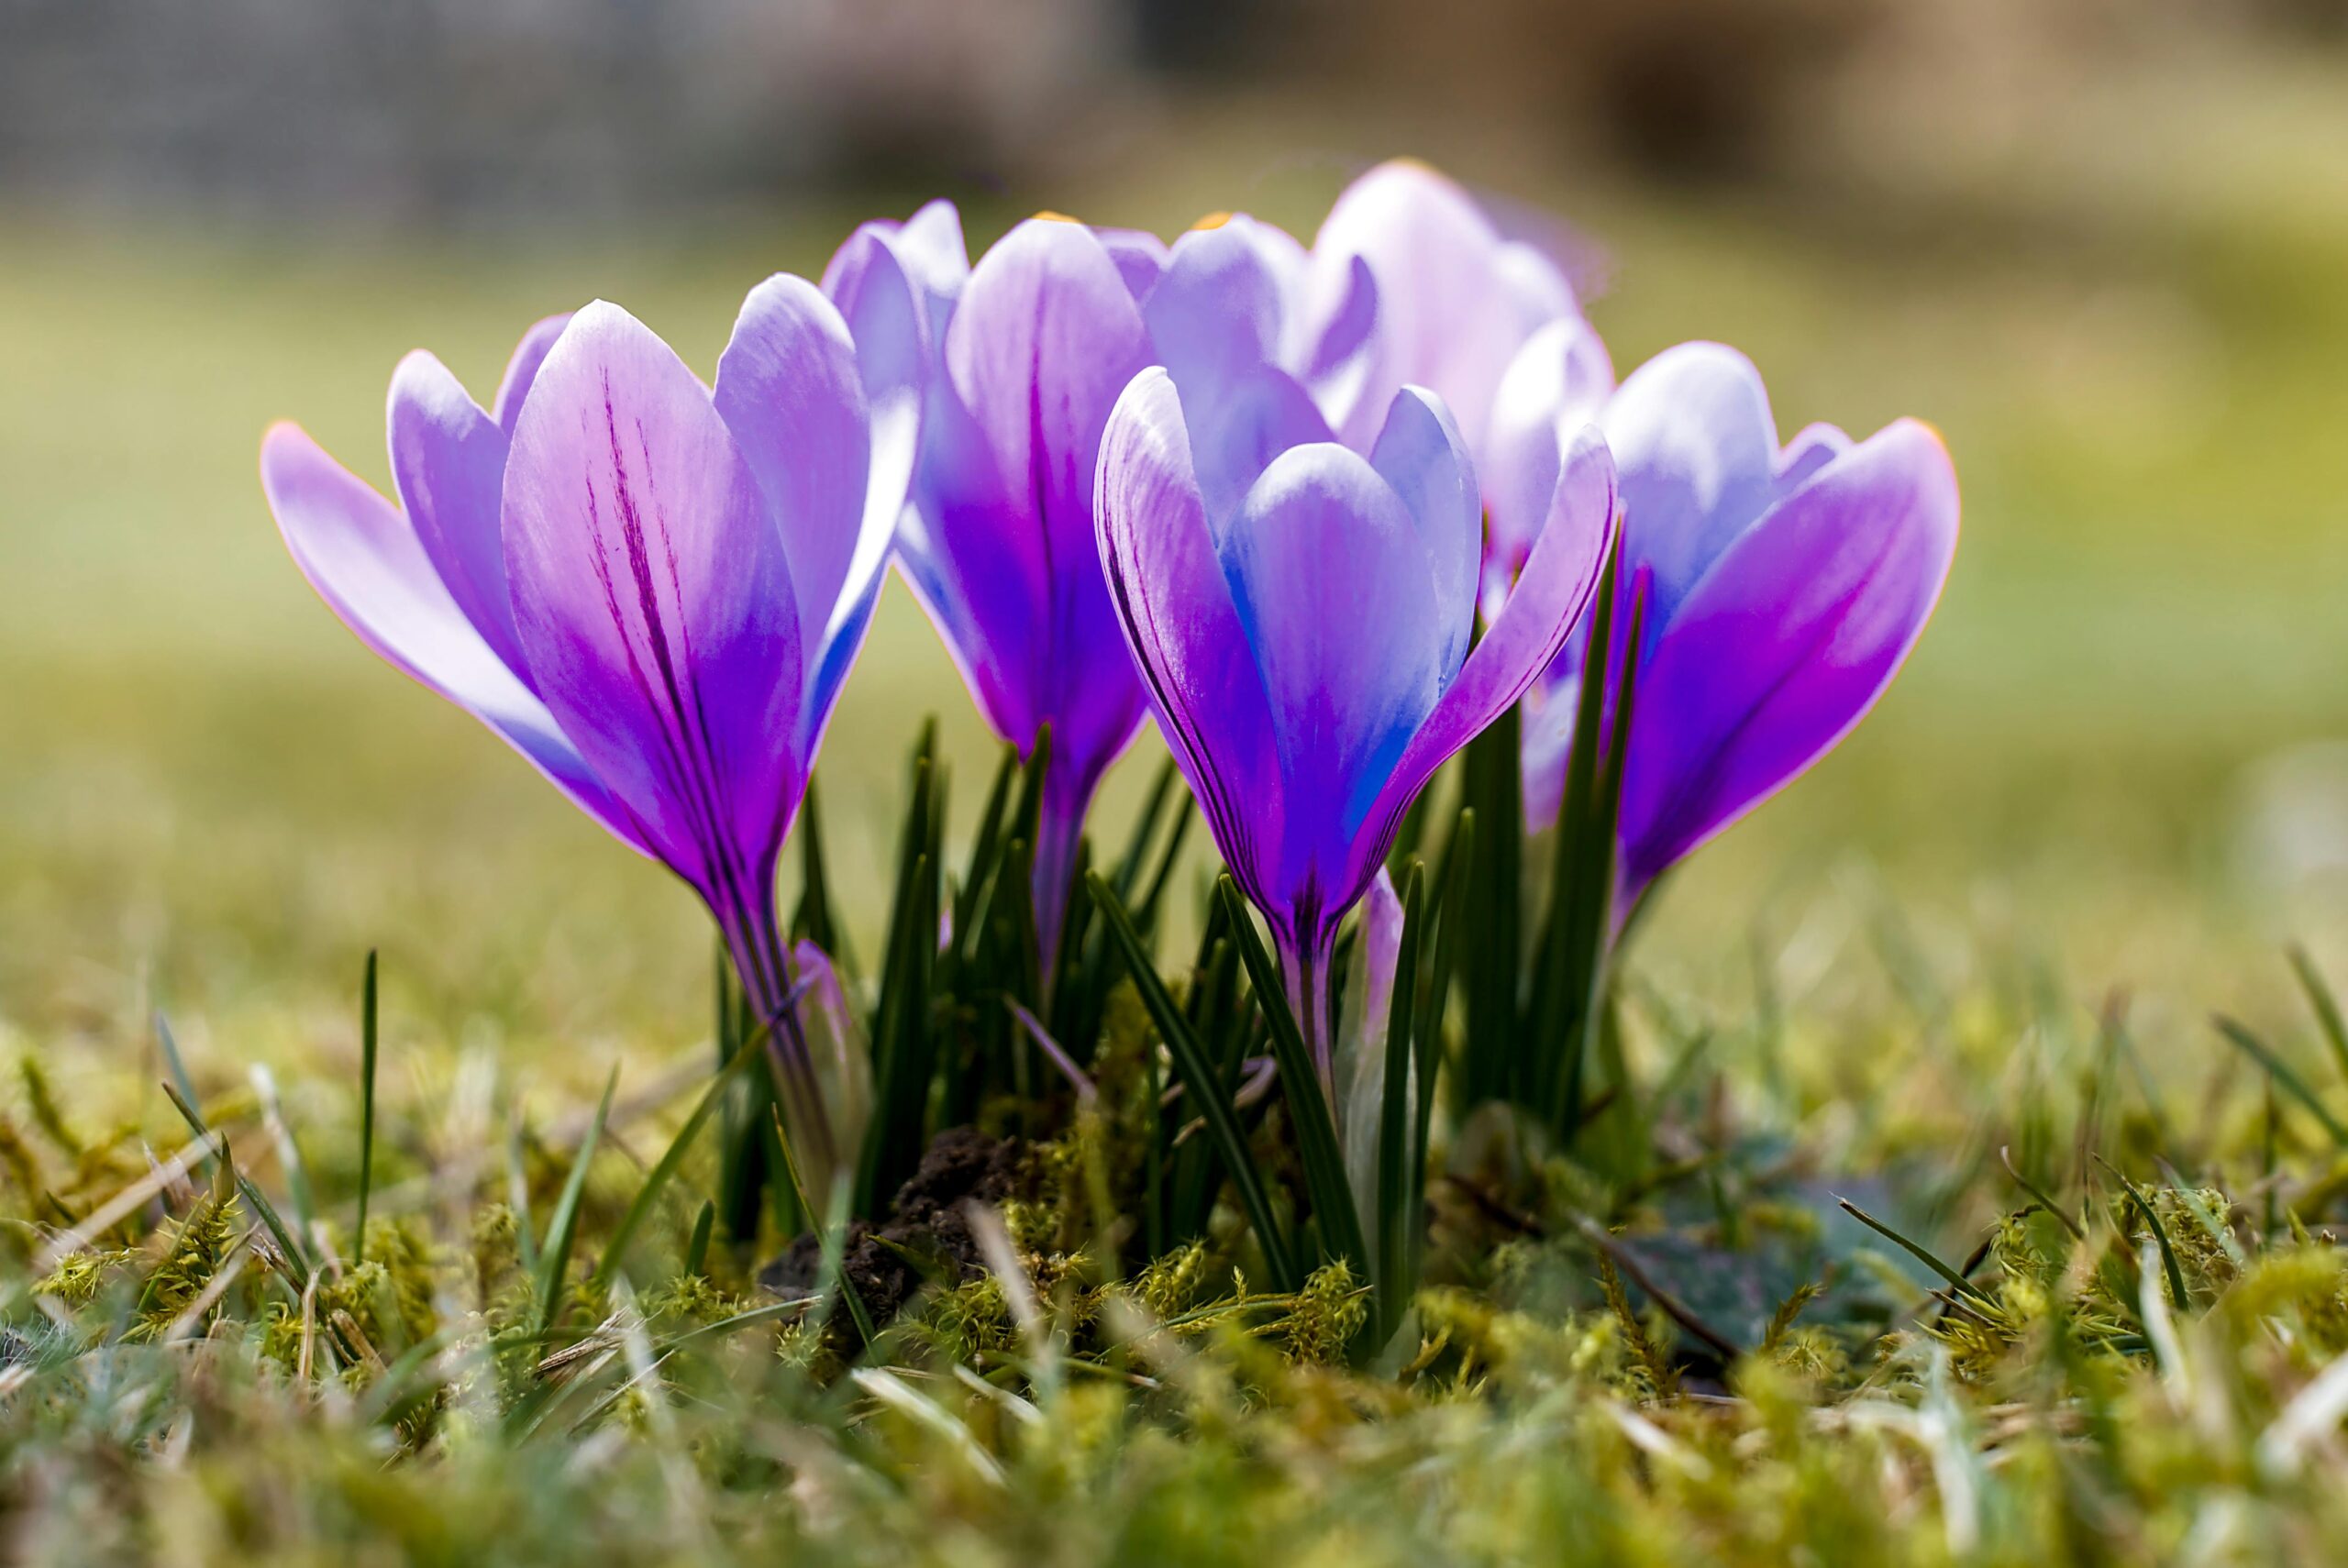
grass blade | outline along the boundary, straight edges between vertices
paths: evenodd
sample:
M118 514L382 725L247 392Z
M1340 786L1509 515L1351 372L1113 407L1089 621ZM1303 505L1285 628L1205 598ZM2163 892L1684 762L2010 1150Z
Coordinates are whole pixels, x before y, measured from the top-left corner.
M651 1168L604 1248L593 1279L599 1286L608 1284L625 1255L627 1246L705 1123L723 1103L746 1064L758 1056L760 1042L753 1041L740 1046L726 1066L714 1077L663 1154Z
M1260 937L1233 880L1226 874L1216 885L1233 938L1269 1029L1281 1088L1295 1125L1299 1156L1326 1253L1351 1261L1366 1279L1368 1275L1368 1259L1333 1120L1317 1069L1289 1008L1274 962Z
M1412 1035L1419 1019L1416 993L1423 933L1423 871L1415 859L1406 868L1402 896L1403 922L1399 942L1387 1030L1380 1111L1375 1272L1378 1294L1377 1339L1390 1339L1416 1281L1408 1271L1412 1253L1409 1233L1421 1220L1412 1170L1423 1156L1409 1139L1416 1121L1412 1067L1417 1059Z
M1985 1292L1930 1251L1872 1216L1848 1200L1838 1197L1836 1202L1840 1208L1871 1230L1889 1240L1923 1264L1959 1293L1985 1302L1989 1299Z
M360 1182L353 1253L354 1267L365 1264L367 1221L371 1185L378 1059L378 953L371 948L367 955L362 988L362 1110Z
M537 1331L542 1334L552 1332L562 1303L562 1284L575 1241L581 1203L589 1168L600 1143L619 1074L615 1065L583 1141L578 1150L548 1226L546 1243L538 1259L537 1279L541 1305Z
M1121 951L1141 999L1167 1045L1191 1100L1198 1110L1217 1145L1265 1257L1277 1292L1293 1292L1301 1283L1286 1237L1281 1231L1231 1097L1157 974L1124 907L1107 880L1094 872L1089 886L1110 939Z
M2337 999L2304 948L2295 945L2288 952L2289 961L2315 1015L2321 1032L2344 1077L2348 1077L2348 1023L2344 1023Z
M2217 1015L2212 1021L2221 1033L2265 1069L2271 1079L2311 1113L2337 1145L2348 1148L2348 1129L2323 1104L2305 1080L2245 1026L2226 1015Z

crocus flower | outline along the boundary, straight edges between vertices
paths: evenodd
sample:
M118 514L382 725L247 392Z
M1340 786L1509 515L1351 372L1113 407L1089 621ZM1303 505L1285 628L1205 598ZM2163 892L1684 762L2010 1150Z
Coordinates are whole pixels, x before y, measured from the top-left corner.
M1146 682L1151 708L1237 882L1269 922L1299 1020L1332 1100L1329 966L1336 928L1378 872L1403 813L1437 767L1521 697L1565 643L1589 594L1614 522L1612 466L1601 441L1583 440L1566 456L1542 536L1509 596L1471 651L1482 521L1475 479L1458 432L1437 397L1414 387L1396 394L1367 457L1328 437L1307 405L1270 403L1288 422L1245 489L1210 477L1245 471L1202 442L1214 428L1163 369L1140 375L1120 398L1102 444L1098 543L1124 636Z
M1552 321L1579 319L1573 287L1552 260L1533 246L1507 238L1465 189L1423 163L1401 159L1379 165L1356 180L1336 200L1316 235L1296 299L1303 335L1294 364L1340 438L1360 450L1374 437L1393 395L1404 385L1422 385L1443 397L1473 454L1481 458L1490 410L1501 378L1529 337Z
M295 563L345 623L386 660L487 723L622 842L661 861L696 889L716 919L749 996L770 1026L792 1136L815 1182L852 1153L836 1141L799 1020L774 907L774 867L833 706L868 624L906 482L918 404L912 385L864 376L886 353L860 361L849 325L811 283L778 275L747 298L711 392L659 338L618 307L600 303L532 330L491 411L482 411L429 354L409 355L393 380L389 432L399 504L384 500L290 424L272 427L262 445L263 486ZM917 324L913 293L901 281L894 293L873 287L857 333L883 345Z
M1220 220L1168 246L1150 236L1045 216L1020 223L970 268L952 207L935 202L904 224L869 223L850 238L826 272L825 288L843 304L860 295L868 268L885 256L914 279L927 305L932 347L921 456L897 550L901 565L992 730L1028 756L1047 725L1051 741L1033 875L1037 921L1047 964L1055 946L1086 811L1103 772L1136 733L1145 712L1143 687L1124 646L1094 545L1094 478L1102 429L1118 395L1145 366L1168 363L1183 385L1224 404L1255 408L1258 397L1242 384L1276 358L1302 250L1291 238L1245 218Z
M1744 357L1718 344L1689 343L1659 354L1608 395L1587 348L1561 332L1541 345L1548 363L1512 370L1496 415L1491 541L1498 566L1538 536L1543 524L1531 508L1560 462L1560 442L1594 414L1618 463L1623 510L1623 580L1645 599L1634 716L1626 756L1620 825L1618 911L1626 913L1654 878L1819 759L1858 723L1895 676L1934 608L1952 562L1958 529L1958 490L1947 451L1929 426L1903 418L1859 443L1830 425L1812 425L1781 447L1761 377ZM1527 821L1537 829L1559 810L1583 651L1578 645L1563 655L1526 700L1524 754Z

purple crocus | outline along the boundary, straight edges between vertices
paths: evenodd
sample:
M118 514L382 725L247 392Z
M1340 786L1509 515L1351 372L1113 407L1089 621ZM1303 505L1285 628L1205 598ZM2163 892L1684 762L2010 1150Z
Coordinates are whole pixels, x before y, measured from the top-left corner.
M622 842L663 862L696 889L715 917L749 996L772 1030L790 1132L811 1180L821 1182L852 1152L836 1135L790 996L792 980L773 906L775 865L830 713L869 622L906 483L918 412L915 386L873 370L910 361L887 350L919 325L911 289L872 287L854 326L804 280L777 275L746 299L712 393L659 338L617 306L600 303L532 329L488 413L428 354L409 355L392 382L390 435L396 506L340 467L296 426L274 425L262 443L262 483L294 561L348 626L387 660L487 723Z
M1558 468L1562 441L1594 415L1616 458L1622 499L1623 580L1645 597L1635 717L1626 756L1620 825L1618 911L1626 912L1657 876L1814 763L1855 725L1893 679L1933 610L1951 566L1958 531L1959 494L1948 452L1929 426L1903 418L1859 443L1830 425L1812 425L1781 447L1762 380L1744 356L1715 343L1688 343L1660 354L1609 392L1601 358L1573 334L1558 330L1528 346L1499 400L1487 492L1492 502L1488 586L1544 526L1533 505ZM1558 812L1583 654L1578 645L1563 654L1526 700L1524 753L1527 821L1545 826Z
M1499 381L1527 339L1548 323L1580 318L1573 289L1556 263L1534 246L1506 237L1467 190L1423 162L1401 159L1373 167L1341 193L1317 233L1297 290L1301 331L1295 364L1335 432L1350 446L1365 450L1394 394L1405 385L1423 385L1444 398L1472 454L1481 455Z
M1589 597L1614 525L1613 465L1595 436L1567 453L1540 540L1481 640L1474 643L1481 519L1476 480L1459 434L1439 398L1412 387L1394 397L1367 457L1335 440L1302 399L1265 401L1280 423L1246 433L1192 401L1166 370L1140 375L1120 399L1101 446L1098 544L1124 633L1147 685L1150 706L1238 884L1269 922L1299 1019L1332 1098L1329 969L1336 928L1378 872L1404 812L1439 766L1517 701L1562 647ZM1232 448L1269 451L1260 465L1233 458Z
M922 449L897 551L901 565L992 730L1028 756L1047 724L1051 739L1033 876L1038 926L1047 964L1055 947L1086 812L1103 772L1136 733L1145 712L1144 688L1124 646L1094 544L1094 478L1103 427L1119 395L1145 366L1167 364L1184 387L1235 408L1255 409L1261 394L1250 381L1279 356L1303 248L1284 234L1243 217L1217 221L1167 245L1150 236L1046 216L1022 222L969 267L954 209L941 201L904 223L869 223L845 245L825 276L825 288L843 304L860 296L868 269L885 257L914 279L926 304L931 346Z

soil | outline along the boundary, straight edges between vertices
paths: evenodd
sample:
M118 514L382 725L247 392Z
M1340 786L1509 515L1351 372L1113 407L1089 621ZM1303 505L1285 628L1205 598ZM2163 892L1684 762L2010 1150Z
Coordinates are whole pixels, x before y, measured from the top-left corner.
M972 1278L985 1266L964 1206L969 1202L998 1203L1018 1192L1021 1157L1017 1144L960 1126L939 1133L893 1198L889 1220L877 1229L863 1220L852 1223L847 1239L844 1271L875 1325L890 1322L928 1278L951 1286ZM760 1286L788 1300L814 1293L821 1272L821 1240L813 1232L801 1235L759 1275Z

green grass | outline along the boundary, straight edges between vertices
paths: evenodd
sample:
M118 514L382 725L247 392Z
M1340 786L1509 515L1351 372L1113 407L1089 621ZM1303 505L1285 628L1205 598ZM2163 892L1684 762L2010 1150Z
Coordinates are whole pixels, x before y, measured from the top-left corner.
M623 1392L644 1353L757 1304L740 1257L681 1273L705 1148L641 1231L640 1314L576 1278L562 1323L589 1370L566 1386L515 1335L550 1309L518 1260L506 1147L543 1232L610 1071L619 1093L578 1201L574 1276L593 1266L709 1063L706 926L682 889L607 841L472 723L382 668L314 600L278 547L253 471L262 425L290 415L380 483L382 385L401 351L425 344L482 388L528 319L600 293L627 304L706 370L746 286L773 267L814 271L854 215L838 206L693 227L464 242L147 228L0 214L0 1048L7 1320L44 1323L35 1372L0 1375L0 1533L42 1561L174 1553L187 1561L1783 1561L1800 1544L1825 1562L2269 1561L2348 1544L2337 1412L2296 1451L2276 1417L2348 1341L2348 1272L2320 1230L2342 1215L2340 1149L2286 1090L2271 1177L2261 1071L2207 1021L2238 1014L2329 1107L2344 1097L2281 954L2291 938L2348 978L2342 884L2259 873L2242 852L2268 760L2348 732L2348 193L2292 161L2233 182L2160 126L2115 163L1954 173L1929 193L1854 186L1732 200L1595 184L1542 191L1609 248L1616 282L1593 309L1623 370L1678 337L1718 336L1754 354L1786 426L1923 414L1945 432L1966 489L1965 542L1943 612L1893 695L1839 755L1676 876L1631 965L1632 1055L1671 1179L1645 1190L1564 1162L1513 1167L1469 1129L1448 1129L1437 1211L1423 1366L1327 1365L1336 1300L1239 1300L1234 1240L1133 1286L1192 1331L1135 1342L1072 1231L1092 1224L1084 1161L1122 1148L1071 1129L1037 1163L1019 1239L1060 1331L1040 1355L990 1276L945 1296L846 1376L837 1340L770 1316L697 1337ZM166 1012L207 1111L274 1203L291 1189L246 1074L271 1066L325 1219L348 1231L359 1194L361 960L384 955L371 1262L340 1279L305 1337L282 1279L253 1264L181 1343L148 1344L216 1277L223 1218L200 1173L141 1249L27 1306L43 1188L85 1214L183 1142L150 1019ZM835 882L861 953L877 952L906 743L934 712L955 774L951 834L969 833L993 753L926 625L893 587L822 762ZM1180 160L1049 204L1164 228L1233 204L1308 228L1336 172L1302 165L1218 190L1213 128ZM1954 1264L1990 1236L1981 1303L1934 1308L1924 1266L1833 1208L1839 1193ZM1614 1310L1586 1224L1626 1226L1636 1276ZM1100 821L1117 835L1158 755L1147 739L1113 778ZM337 1308L351 1319L338 1370L305 1387L293 1371ZM1734 1366L1707 1364L1653 1286L1737 1344ZM2076 1243L1999 1167L2001 1147L2086 1232ZM2127 1052L2096 1026L2110 993L2131 996ZM1770 1317L1812 1283L1831 1288L1773 1335ZM2084 1150L2107 1155L2147 1198L2157 1225ZM2179 1197L2154 1156L2228 1196ZM2348 768L2316 806L2348 823ZM2165 1241L2189 1299L2166 1301Z

